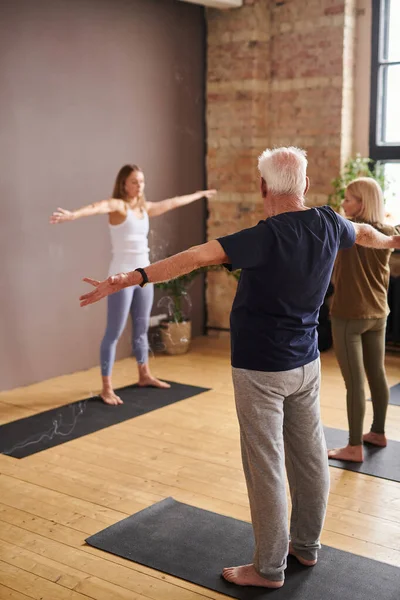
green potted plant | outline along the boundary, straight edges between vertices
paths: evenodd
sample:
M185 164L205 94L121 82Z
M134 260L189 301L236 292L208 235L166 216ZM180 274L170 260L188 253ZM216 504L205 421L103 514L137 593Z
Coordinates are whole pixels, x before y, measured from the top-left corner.
M386 185L385 176L383 166L373 162L372 159L363 157L359 153L353 158L349 158L345 164L341 174L336 178L332 180L333 191L328 198L328 204L338 211L345 197L345 188L350 182L359 177L373 177L379 184L384 192L385 191Z
M209 271L221 270L225 267L221 266L216 266L204 267L172 280L155 284L156 287L165 291L167 295L160 301L159 305L166 305L169 313L168 318L160 322L160 332L162 344L166 353L173 355L182 354L188 351L191 339L191 322L188 313L191 306L188 291L189 286L197 275ZM239 270L231 273L237 280L239 276Z
M200 271L195 271L188 274L169 281L158 283L156 287L166 292L167 296L161 299L161 303L167 306L169 317L165 320L161 321L160 326L160 333L162 342L164 349L167 354L184 354L189 348L191 337L191 322L187 313L190 306L187 289L190 284Z

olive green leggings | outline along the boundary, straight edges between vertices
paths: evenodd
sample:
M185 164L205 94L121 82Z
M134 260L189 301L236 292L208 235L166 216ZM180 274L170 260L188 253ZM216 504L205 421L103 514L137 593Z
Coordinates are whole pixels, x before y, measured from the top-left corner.
M364 383L366 374L371 393L373 408L373 420L371 431L377 433L384 433L387 408L389 399L389 390L384 367L386 319L355 319L349 320L332 317L332 332L335 351L345 383L347 392L347 408L349 427L349 445L362 445L363 426L365 411L365 398Z

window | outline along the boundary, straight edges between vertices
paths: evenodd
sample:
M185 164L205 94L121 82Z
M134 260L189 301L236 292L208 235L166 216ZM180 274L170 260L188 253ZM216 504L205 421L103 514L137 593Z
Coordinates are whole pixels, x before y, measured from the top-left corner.
M371 102L370 137L370 157L383 165L388 182L388 187L385 191L385 195L388 212L392 214L395 220L400 223L400 34L400 0L373 0L372 51Z
M395 225L400 225L400 161L379 161L384 163L384 168L387 185L385 192L385 196L387 212L390 216L390 222Z

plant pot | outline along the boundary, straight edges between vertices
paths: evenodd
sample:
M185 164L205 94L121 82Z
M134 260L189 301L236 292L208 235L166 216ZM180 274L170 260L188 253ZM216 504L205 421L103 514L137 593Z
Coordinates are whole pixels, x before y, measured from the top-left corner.
M163 321L160 325L161 339L164 347L164 351L168 354L173 355L183 354L187 352L189 348L191 339L191 321L177 322Z

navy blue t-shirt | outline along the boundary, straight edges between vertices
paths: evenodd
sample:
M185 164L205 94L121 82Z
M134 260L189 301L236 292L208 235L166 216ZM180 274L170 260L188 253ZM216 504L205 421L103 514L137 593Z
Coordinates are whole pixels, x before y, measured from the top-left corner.
M328 206L301 211L284 213L259 222L256 226L218 239L229 259L227 267L233 270L242 269L230 316L232 367L261 371L284 371L300 367L319 357L317 333L318 315L330 281L335 259L339 249L351 247L355 242L355 230L351 223L336 213Z

